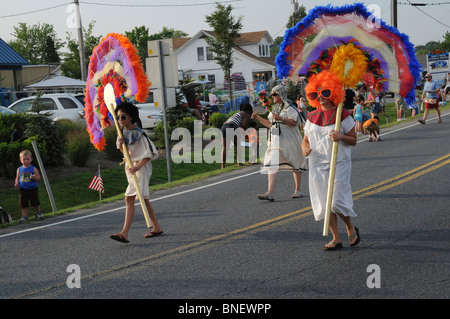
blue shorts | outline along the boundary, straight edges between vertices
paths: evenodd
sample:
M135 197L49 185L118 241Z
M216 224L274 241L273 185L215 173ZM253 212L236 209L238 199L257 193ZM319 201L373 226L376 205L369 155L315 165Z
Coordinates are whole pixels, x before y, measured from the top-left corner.
M381 109L381 104L379 103L376 103L372 104L372 105L370 109L370 112L373 113L377 114L380 113Z

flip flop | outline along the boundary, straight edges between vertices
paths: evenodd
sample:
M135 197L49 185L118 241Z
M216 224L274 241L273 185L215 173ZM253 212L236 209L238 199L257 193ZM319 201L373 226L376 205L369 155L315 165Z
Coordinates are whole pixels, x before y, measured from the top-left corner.
M302 198L303 196L303 194L299 191L297 191L290 197L295 198Z
M114 234L109 236L111 237L110 238L117 241L124 243L129 243L129 240L124 236L120 234Z
M359 244L360 240L359 229L357 227L353 227L355 228L355 232L349 237L349 240L351 240L357 236L357 238L353 244L351 244L349 245L353 247Z
M151 231L143 236L145 237L143 238L147 238L156 237L163 234L163 231L157 232L156 232L152 230L153 231Z
M324 249L326 251L334 251L340 249L344 248L343 247L342 243L339 243L331 242L328 244L334 244L334 246L324 246L323 250Z
M264 194L259 194L257 195L258 199L262 200L266 200L273 201L275 200L272 194L266 193Z

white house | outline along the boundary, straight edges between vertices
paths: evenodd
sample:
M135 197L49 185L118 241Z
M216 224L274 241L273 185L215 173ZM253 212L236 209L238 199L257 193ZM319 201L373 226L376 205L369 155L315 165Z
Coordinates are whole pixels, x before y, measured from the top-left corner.
M235 40L235 46L233 50L233 54L234 64L231 73L239 74L243 76L246 82L259 81L268 81L274 79L276 75L275 58L270 56L269 46L273 43L273 39L267 31L241 33L241 37ZM224 73L221 67L215 61L209 49L210 48L205 39L209 37L214 37L214 32L202 30L191 38L169 39L170 50L177 56L178 64L178 72L183 78L192 79L196 79L201 78L215 83L220 86L224 81Z

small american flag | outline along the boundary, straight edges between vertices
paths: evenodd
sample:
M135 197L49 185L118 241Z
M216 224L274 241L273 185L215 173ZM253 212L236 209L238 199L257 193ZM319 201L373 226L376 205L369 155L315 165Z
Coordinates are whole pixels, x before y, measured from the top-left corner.
M97 169L97 170L88 187L99 192L104 193L104 188L102 179L100 175L100 169Z

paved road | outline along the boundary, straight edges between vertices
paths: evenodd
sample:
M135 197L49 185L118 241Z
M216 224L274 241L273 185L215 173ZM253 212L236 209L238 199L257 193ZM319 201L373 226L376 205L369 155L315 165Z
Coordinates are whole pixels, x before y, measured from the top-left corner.
M359 216L353 220L361 232L361 244L353 248L344 242L345 248L336 252L324 252L321 247L331 239L322 236L322 223L313 220L308 194L306 173L303 178L302 189L306 196L302 199L290 199L294 186L291 174L281 173L277 183L275 202L258 201L255 194L266 190L266 176L258 173L258 167L250 167L198 183L152 194L154 206L165 234L154 239L143 239L146 230L144 218L138 209L130 234L130 244L121 244L107 238L110 234L121 230L125 208L121 201L55 218L0 230L0 298L124 298L179 299L182 306L185 300L205 299L386 298L450 298L449 214L450 192L448 185L450 178L450 117L447 111L441 124L437 124L434 113L426 126L411 121L382 132L385 140L377 143L369 143L363 138L353 150L352 183L355 209Z

